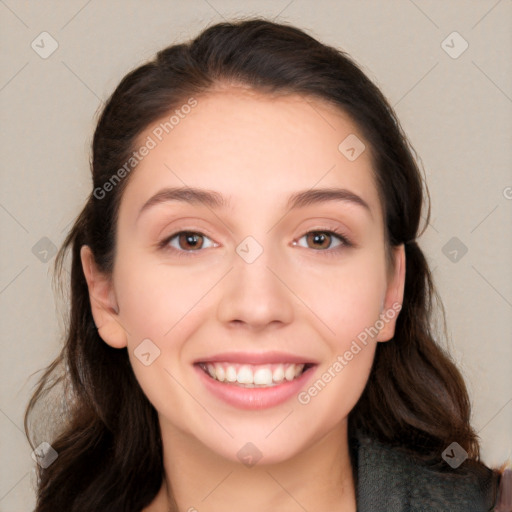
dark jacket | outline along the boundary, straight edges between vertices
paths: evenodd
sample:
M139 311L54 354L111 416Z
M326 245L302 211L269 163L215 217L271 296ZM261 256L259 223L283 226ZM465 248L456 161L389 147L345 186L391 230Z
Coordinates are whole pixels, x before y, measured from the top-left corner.
M500 474L483 465L467 459L454 470L440 457L430 463L416 460L404 450L377 441L358 432L350 439L351 455L353 460L357 494L357 512L483 512L492 511L496 503Z

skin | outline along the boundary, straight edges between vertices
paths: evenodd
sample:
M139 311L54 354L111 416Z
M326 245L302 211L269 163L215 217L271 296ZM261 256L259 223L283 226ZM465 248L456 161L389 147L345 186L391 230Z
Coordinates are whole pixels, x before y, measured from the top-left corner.
M404 246L393 251L395 267L389 272L386 266L382 209L373 177L369 146L355 161L349 161L337 148L350 133L365 141L358 128L346 114L319 100L297 96L274 98L231 85L197 98L199 104L137 165L124 192L119 211L116 257L112 276L99 273L89 247L83 246L81 256L90 294L94 319L103 341L116 348L128 347L131 363L141 387L158 412L162 434L166 480L147 512L168 511L167 490L170 481L179 510L217 511L306 510L356 511L356 500L348 449L347 416L361 395L368 378L377 343L392 339L397 315L306 405L300 404L295 396L283 404L260 411L239 410L208 393L191 365L196 359L227 351L263 352L274 350L305 356L318 362L312 382L321 376L366 328L374 325L379 315L402 303L405 273ZM217 190L232 202L230 207L217 210L201 204L164 202L138 213L146 201L164 187L186 186ZM285 204L290 193L314 188L337 187L349 189L367 202L372 213L355 204L342 201L327 201L290 211ZM171 250L157 249L158 241L183 230L201 233L198 250L175 237ZM251 265L238 255L235 247L250 234L264 251ZM147 367L133 355L138 345L147 337L161 350L160 356ZM307 232L340 229L356 246L346 247L334 236L319 244L306 236ZM264 455L255 466L248 468L237 459L237 452L249 441ZM142 143L158 123L139 135Z

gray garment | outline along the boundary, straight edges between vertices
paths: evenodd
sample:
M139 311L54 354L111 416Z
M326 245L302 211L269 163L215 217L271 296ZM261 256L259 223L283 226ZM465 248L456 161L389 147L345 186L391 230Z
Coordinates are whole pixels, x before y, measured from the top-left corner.
M440 456L430 463L416 460L403 449L385 444L357 432L350 440L356 481L357 495L357 512L482 512L492 511L496 502L499 479L499 473L473 461L465 460L457 469L452 469Z

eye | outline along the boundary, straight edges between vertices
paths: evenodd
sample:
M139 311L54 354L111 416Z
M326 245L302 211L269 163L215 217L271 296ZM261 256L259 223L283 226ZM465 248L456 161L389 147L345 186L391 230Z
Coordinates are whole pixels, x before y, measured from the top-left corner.
M180 231L164 239L160 244L162 248L168 248L170 247L175 250L183 252L196 252L200 249L206 248L214 246L214 243L202 233L190 231ZM205 244L205 240L210 240L210 245Z
M199 252L203 249L214 247L218 245L202 233L193 231L179 231L163 239L159 244L161 249L176 252L180 255L184 255L187 253ZM353 243L342 233L332 230L314 230L307 233L297 240L300 242L302 239L306 239L306 248L311 248L321 252L331 253L346 247L354 247ZM292 245L302 245L295 240Z
M299 240L306 239L306 247L320 250L335 249L345 247L352 247L353 245L347 237L341 233L333 230L318 230L314 231L311 231L302 236ZM337 239L339 243L333 246L333 240ZM313 247L308 246L312 243ZM293 245L297 245L296 241Z

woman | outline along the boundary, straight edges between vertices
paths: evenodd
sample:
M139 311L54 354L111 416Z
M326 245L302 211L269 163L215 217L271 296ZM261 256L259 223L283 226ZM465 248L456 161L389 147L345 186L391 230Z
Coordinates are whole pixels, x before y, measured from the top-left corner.
M313 510L349 511L400 510L492 510L497 503L500 472L486 467L479 459L478 437L470 424L470 404L462 376L434 339L430 313L435 292L427 263L417 241L423 197L422 179L408 142L387 100L346 54L322 44L296 28L257 19L211 26L190 43L168 47L124 78L103 109L94 136L92 152L93 191L59 253L55 268L61 273L66 250L71 252L71 307L65 346L59 358L49 367L27 409L26 430L32 409L56 382L65 384L65 420L51 441L52 463L40 464L37 512L56 511Z

